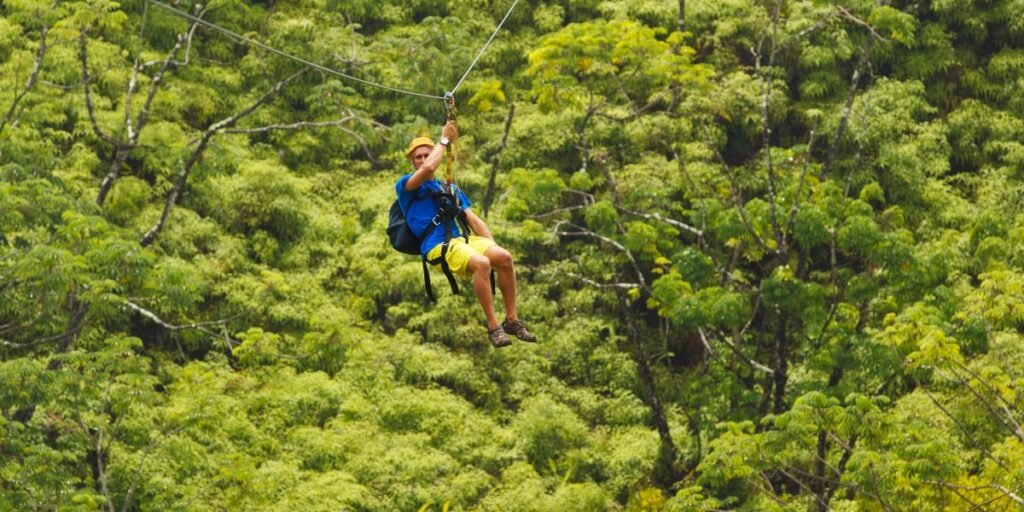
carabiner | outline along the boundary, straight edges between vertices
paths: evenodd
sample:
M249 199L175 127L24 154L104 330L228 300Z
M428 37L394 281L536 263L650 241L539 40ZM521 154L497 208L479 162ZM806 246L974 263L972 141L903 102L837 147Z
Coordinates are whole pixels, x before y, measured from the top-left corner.
M446 120L455 120L455 102L453 93L449 91L450 92L445 92L444 99L446 110Z

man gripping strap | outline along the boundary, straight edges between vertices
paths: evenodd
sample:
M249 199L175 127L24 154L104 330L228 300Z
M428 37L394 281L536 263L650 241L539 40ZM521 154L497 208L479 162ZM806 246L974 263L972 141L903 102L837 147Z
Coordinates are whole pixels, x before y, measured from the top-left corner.
M406 153L414 170L396 181L396 193L407 223L414 233L422 233L421 254L431 263L446 267L453 273L471 278L476 296L485 314L491 344L497 348L511 344L510 333L523 341L535 342L536 338L518 318L516 308L516 281L514 264L511 253L494 242L488 227L470 208L473 203L462 191L435 179L435 173L444 155L445 147L459 135L454 120L444 125L438 145L425 136L412 139ZM505 303L506 319L499 325L494 312L490 275L492 268L497 272L497 283ZM465 223L445 222L440 212L452 212L447 208L456 208L454 218L461 218ZM446 205L446 201L458 204Z

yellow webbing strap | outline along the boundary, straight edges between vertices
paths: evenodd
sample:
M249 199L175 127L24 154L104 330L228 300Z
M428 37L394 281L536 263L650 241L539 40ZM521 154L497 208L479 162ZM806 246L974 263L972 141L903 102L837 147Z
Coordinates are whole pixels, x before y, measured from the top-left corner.
M445 168L446 180L449 190L454 196L457 206L461 207L460 196L455 186L454 173L454 168L458 158L458 136L446 146L445 153L446 158L445 163ZM454 96L451 92L447 92L444 98L446 110L446 121L456 121L456 113Z

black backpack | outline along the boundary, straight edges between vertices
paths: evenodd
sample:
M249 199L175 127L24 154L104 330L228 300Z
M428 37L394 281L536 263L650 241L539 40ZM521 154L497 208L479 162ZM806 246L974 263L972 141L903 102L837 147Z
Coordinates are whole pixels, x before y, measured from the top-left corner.
M396 199L391 206L389 216L388 226L386 230L388 236L391 244L394 249L405 254L416 255L420 255L421 240L412 231L407 224L398 200Z

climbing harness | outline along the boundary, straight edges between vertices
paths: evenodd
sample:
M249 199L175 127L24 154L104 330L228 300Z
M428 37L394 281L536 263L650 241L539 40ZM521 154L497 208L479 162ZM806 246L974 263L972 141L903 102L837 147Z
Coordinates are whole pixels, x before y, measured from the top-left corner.
M447 259L447 255L453 239L452 232L453 227L457 227L465 243L469 244L469 235L472 231L469 226L461 202L460 194L454 178L454 165L457 160L457 152L458 139L454 138L445 148L445 180L440 182L441 192L432 192L428 195L438 202L439 208L430 225L419 240L425 240L436 227L441 227L445 234L439 256L430 260L426 260L426 255L422 255L425 290L431 301L436 301L432 291L427 264L435 265L439 264L454 294L460 294L457 281L452 272ZM454 95L448 91L445 95L446 122L456 122ZM493 294L494 278L492 271L491 280Z
M469 244L469 236L472 231L461 203L461 196L454 177L454 170L458 157L458 138L449 142L445 149L445 180L440 184L441 192L430 192L429 196L438 202L439 208L430 225L418 239L425 240L435 228L440 227L444 230L445 235L439 256L428 261L425 255L421 255L425 289L430 301L436 302L430 282L428 264L435 265L439 264L454 294L459 294L459 287L447 260L447 255L451 245L453 227L457 227L465 243ZM446 92L445 97L446 122L456 122L455 103L453 92ZM490 275L491 293L495 294L495 274L492 268ZM422 196L414 195L413 201Z
M434 227L438 225L439 216L443 226L445 235L440 254L437 258L427 261L424 255L424 271L425 287L429 298L434 300L429 281L429 273L425 263L439 264L451 287L453 294L459 294L458 286L446 258L452 238L451 228L454 219L467 244L470 231L461 207L461 201L454 180L453 170L455 157L454 147L457 143L457 138L448 142L445 148L445 180L442 186L443 193L435 197L440 205L439 212L432 221ZM455 113L454 96L452 92L446 92L444 98L446 114L446 122L456 122Z
M426 239L435 228L440 227L444 230L445 238L438 257L427 261L427 255L422 255L424 279L424 284L428 297L432 302L436 301L431 288L429 274L428 263L432 265L440 264L441 269L448 281L453 294L459 295L459 287L446 258L452 239L452 227L457 227L464 241L468 244L471 231L466 220L465 212L456 203L456 196L452 193L453 189L446 184L442 183L442 192L436 192L429 194L436 199L440 205L439 209L421 239Z

